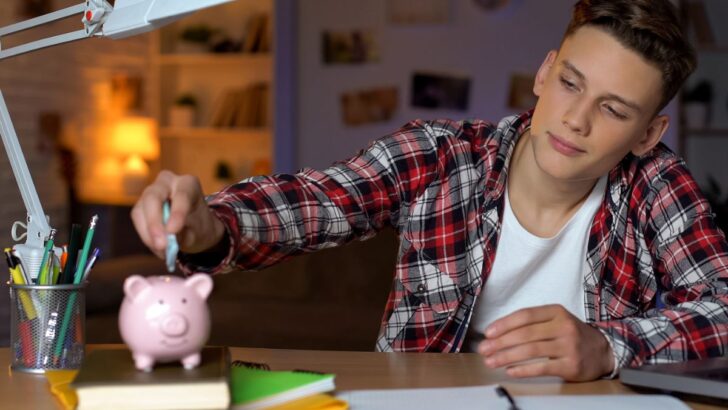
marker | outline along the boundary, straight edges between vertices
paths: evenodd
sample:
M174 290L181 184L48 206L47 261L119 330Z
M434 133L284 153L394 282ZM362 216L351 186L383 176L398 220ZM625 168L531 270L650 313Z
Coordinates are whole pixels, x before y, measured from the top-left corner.
M22 275L23 275L25 285L26 284L33 284L32 279L25 270L22 263L20 258L15 249L14 248L11 252L11 257L15 264L19 269Z
M8 265L13 283L21 285L26 285L25 279L21 273L18 265L17 265L9 248L5 248L6 261ZM26 317L30 320L37 318L37 313L30 298L30 295L24 290L17 290L16 294L17 294L21 302Z

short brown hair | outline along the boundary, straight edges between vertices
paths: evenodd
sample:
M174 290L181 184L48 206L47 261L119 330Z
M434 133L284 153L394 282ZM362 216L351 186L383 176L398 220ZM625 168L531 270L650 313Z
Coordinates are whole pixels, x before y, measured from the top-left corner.
M658 112L668 104L697 65L695 52L682 29L676 7L668 0L579 0L574 6L572 16L564 37L568 37L581 27L588 25L597 27L609 33L624 46L636 52L660 69L663 79L662 99L658 108Z

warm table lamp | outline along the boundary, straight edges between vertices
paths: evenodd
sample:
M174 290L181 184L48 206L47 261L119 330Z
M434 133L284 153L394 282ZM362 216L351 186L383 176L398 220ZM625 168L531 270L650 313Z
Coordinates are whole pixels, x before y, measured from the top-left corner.
M82 29L76 31L34 41L6 49L0 49L0 60L52 46L91 37L107 37L117 39L150 31L172 22L200 9L233 1L231 0L115 0L113 7L107 0L87 0L83 3L25 21L0 28L0 42L9 35L77 15L81 16ZM39 269L43 255L45 241L49 236L51 230L47 217L44 213L23 154L2 93L0 93L0 133L27 212L27 225L17 220L13 225L13 240L20 241L25 237L25 243L14 245L24 264L29 270L34 279ZM18 234L18 228L27 228L27 233Z
M122 168L122 183L124 194L129 195L138 195L147 183L149 175L149 167L146 161L157 159L159 155L159 143L157 137L157 127L155 119L144 117L122 117L113 128L111 141L113 154L120 157L123 161Z

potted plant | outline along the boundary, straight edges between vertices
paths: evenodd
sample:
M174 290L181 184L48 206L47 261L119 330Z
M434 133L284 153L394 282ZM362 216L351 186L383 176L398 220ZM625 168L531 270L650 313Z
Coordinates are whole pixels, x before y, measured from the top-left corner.
M192 94L186 93L181 95L176 99L174 104L169 111L169 126L174 127L188 128L194 126L197 108L197 98Z
M683 96L683 101L684 107L683 111L686 125L688 129L704 128L709 125L711 117L711 105L713 97L713 86L706 80L702 80L691 89L685 92Z
M177 51L181 53L196 53L209 51L211 39L216 32L216 30L205 24L196 24L183 28L179 35L180 41L177 45Z

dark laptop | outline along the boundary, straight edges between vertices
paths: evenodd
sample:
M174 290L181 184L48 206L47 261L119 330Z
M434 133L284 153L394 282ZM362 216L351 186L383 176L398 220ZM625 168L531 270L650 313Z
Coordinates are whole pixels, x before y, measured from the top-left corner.
M724 400L728 400L728 357L716 358L686 361L677 363L646 365L636 368L624 368L620 370L620 380L623 384L702 396Z

